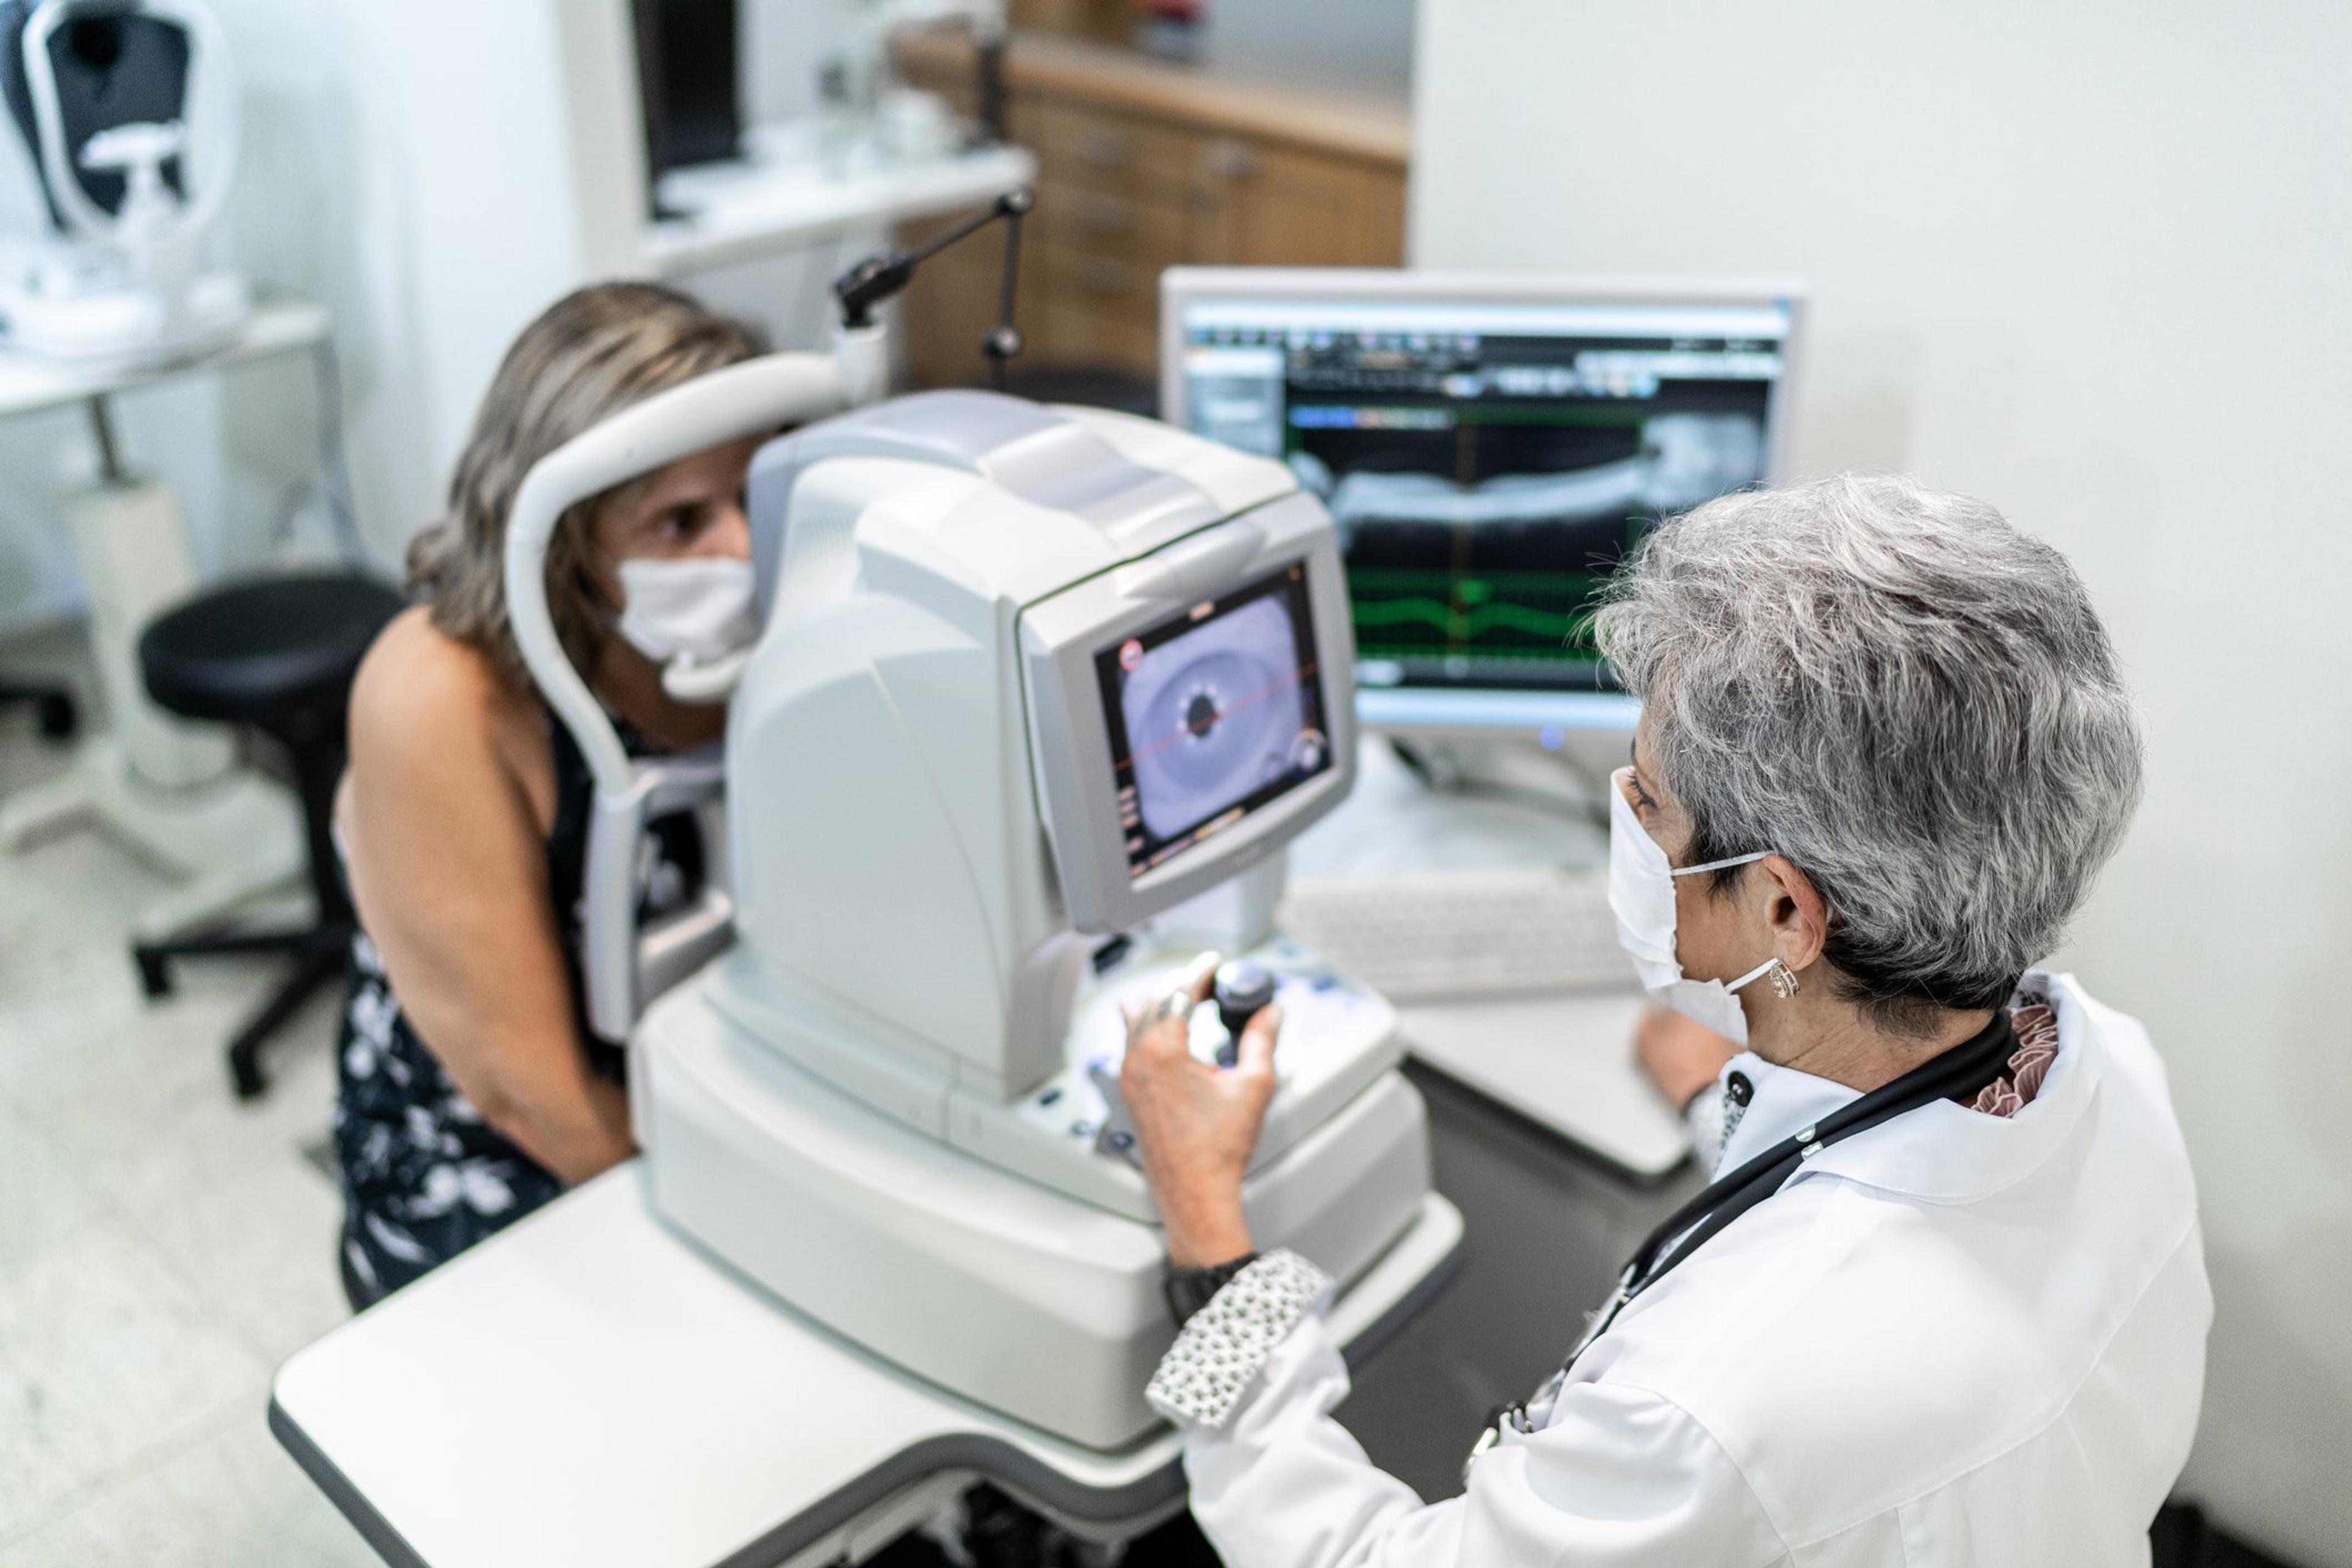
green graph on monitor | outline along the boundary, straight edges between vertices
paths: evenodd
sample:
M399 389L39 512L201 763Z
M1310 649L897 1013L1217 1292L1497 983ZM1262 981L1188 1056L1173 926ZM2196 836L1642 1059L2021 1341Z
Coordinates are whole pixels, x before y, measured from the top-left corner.
M1591 667L1597 658L1591 640L1592 605L1603 578L1594 574L1401 568L1354 568L1349 575L1359 657L1411 660L1434 658L1556 666L1563 670Z

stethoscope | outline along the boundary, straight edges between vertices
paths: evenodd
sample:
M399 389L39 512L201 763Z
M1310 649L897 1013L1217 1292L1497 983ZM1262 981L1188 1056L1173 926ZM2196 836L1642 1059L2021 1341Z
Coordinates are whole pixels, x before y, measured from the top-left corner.
M1556 1396L1579 1357L1609 1328L1624 1308L1741 1215L1773 1194L1807 1163L1832 1144L1941 1099L1970 1097L2000 1076L2018 1046L2007 1009L1996 1008L1992 1021L1978 1034L1764 1151L1699 1192L1653 1230L1622 1270L1616 1286L1567 1359L1532 1400L1499 1407L1466 1458L1465 1469L1501 1441L1506 1431L1529 1434L1528 1405Z

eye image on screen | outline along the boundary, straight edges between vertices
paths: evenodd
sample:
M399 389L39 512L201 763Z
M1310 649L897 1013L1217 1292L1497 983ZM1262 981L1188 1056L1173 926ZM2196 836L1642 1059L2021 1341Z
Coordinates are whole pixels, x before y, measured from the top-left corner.
M1330 761L1303 568L1295 566L1116 643L1097 655L1130 872L1147 871L1327 768Z

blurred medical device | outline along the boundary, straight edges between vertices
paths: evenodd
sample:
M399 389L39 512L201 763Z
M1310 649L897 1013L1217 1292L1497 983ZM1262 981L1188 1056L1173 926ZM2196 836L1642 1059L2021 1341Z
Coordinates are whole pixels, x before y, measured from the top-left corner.
M1598 590L1626 552L1655 521L1733 489L1776 480L1785 454L1787 386L1801 334L1803 291L1792 285L1596 281L1578 279L1269 268L1171 269L1162 277L1162 416L1172 423L1286 465L1330 510L1341 539L1359 652L1359 715L1368 726L1429 732L1516 732L1557 745L1562 731L1633 728L1636 706L1617 689L1593 647L1589 621Z
M742 660L723 755L633 762L551 633L543 595L544 542L564 509L625 478L706 446L832 412L877 383L881 328L845 327L844 359L781 354L709 375L612 418L533 468L511 520L506 581L527 662L597 773L583 968L599 1025L631 1020L632 1110L661 1214L794 1307L919 1376L1085 1445L1118 1447L1154 1423L1141 1391L1173 1332L1161 1296L1165 1254L1117 1084L1126 1007L1157 1001L1210 945L1261 972L1232 971L1224 1004L1192 1016L1195 1054L1216 1062L1248 1010L1272 997L1286 1009L1277 1092L1245 1188L1254 1235L1354 1280L1407 1235L1442 1229L1420 1099L1395 1071L1401 1051L1390 1005L1271 929L1288 841L1341 801L1354 780L1353 656L1338 541L1324 506L1284 466L1144 419L973 393L930 393L857 410L770 442L753 460L748 497L764 629ZM635 930L629 866L646 816L714 795L724 786L730 893L680 931Z
M162 363L198 353L231 333L249 308L242 279L203 265L202 240L226 202L236 163L236 77L224 37L211 13L193 0L7 0L0 5L0 94L27 150L40 200L25 227L0 239L0 340L23 352L58 360L137 364Z
M184 722L151 701L137 662L137 637L156 616L194 591L197 579L176 492L132 463L116 437L110 395L177 371L320 345L328 331L323 313L291 304L257 315L239 277L202 265L205 235L226 203L236 162L237 79L218 24L195 0L0 0L0 96L27 153L21 201L0 218L0 346L17 407L81 401L89 410L98 472L61 498L88 597L91 644L107 712L107 731L86 742L73 772L0 805L0 847L13 848L75 825L100 826L176 882L138 917L136 935L150 943L214 924L255 896L295 884L302 863L299 816L285 789L238 763L230 735L217 725Z

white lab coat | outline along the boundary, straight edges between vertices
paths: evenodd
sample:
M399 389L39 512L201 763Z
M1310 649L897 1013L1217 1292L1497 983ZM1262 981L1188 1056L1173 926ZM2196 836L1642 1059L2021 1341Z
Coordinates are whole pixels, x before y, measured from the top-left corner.
M1215 1426L1189 1424L1185 1457L1195 1515L1230 1568L1657 1565L1666 1568L1870 1564L2099 1567L2145 1564L2147 1524L2185 1460L2199 1409L2210 1309L2192 1181L2159 1063L2139 1025L2087 998L2070 977L2033 976L2056 1007L2060 1053L2035 1100L2007 1121L1940 1101L1836 1144L1632 1303L1517 1434L1475 1463L1465 1495L1429 1506L1371 1464L1328 1413L1348 1390L1345 1368L1314 1311L1265 1336L1255 1377ZM1726 1171L1849 1100L1853 1090L1743 1055L1755 1094L1721 1155ZM1592 1302L1561 1303L1564 1337Z

